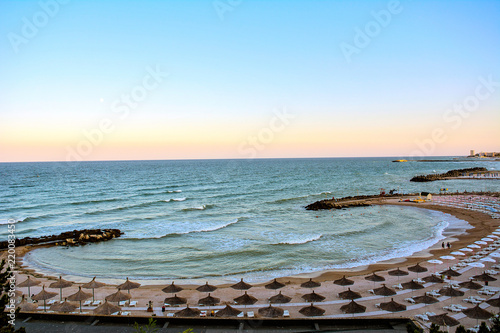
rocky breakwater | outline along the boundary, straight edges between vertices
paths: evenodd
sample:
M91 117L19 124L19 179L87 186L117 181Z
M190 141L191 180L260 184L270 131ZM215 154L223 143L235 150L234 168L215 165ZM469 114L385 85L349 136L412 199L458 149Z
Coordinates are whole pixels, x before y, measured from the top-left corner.
M418 182L427 182L440 180L451 179L459 177L467 173L484 172L489 171L483 167L475 167L473 168L459 169L455 170L451 170L445 173L440 174L436 174L420 175L414 177L409 181Z
M363 207L370 206L374 203L379 201L385 198L395 197L400 196L397 194L392 194L388 195L374 195L352 196L337 199L325 200L320 200L306 206L305 209L308 210L318 210L341 209L353 207Z
M65 246L73 246L82 245L110 240L117 237L121 237L122 233L119 229L85 229L83 230L75 230L62 233L58 235L54 235L37 237L28 237L15 240L15 245L18 246L34 245ZM3 240L0 244L0 249L7 249L9 243Z

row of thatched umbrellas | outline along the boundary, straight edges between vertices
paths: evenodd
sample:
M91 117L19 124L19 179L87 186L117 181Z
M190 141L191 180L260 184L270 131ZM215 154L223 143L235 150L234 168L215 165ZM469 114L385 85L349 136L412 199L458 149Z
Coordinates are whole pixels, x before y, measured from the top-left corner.
M139 283L132 282L127 278L126 282L118 286L118 291L106 297L106 302L99 307L108 308L112 306L108 302L118 302L131 299L130 290L140 287ZM338 294L341 299L351 299L350 303L341 307L341 311L348 313L364 312L367 308L357 303L353 299L362 298L360 294L349 289ZM92 289L92 297L94 301L94 289L104 286L105 284L95 281L95 276L91 281L81 286L78 292L69 296L67 300L80 302L80 312L81 310L81 301L90 298L90 294L83 292L81 288ZM219 303L221 299L213 297L210 293L216 290L216 286L209 285L207 281L206 285L198 286L196 290L209 293L207 297L200 299L198 304L202 305L213 306ZM379 308L389 311L404 311L407 306L394 302L391 298L391 302L381 303ZM246 292L233 300L238 304L249 305L256 303L257 299ZM305 315L320 315L324 313L323 309L317 308L312 303L309 307L303 308L299 312ZM283 304L291 301L291 297L285 296L280 292L269 299L270 303ZM323 301L325 297L314 292L301 296L305 301L313 303ZM57 293L46 292L43 286L41 292L32 298L36 300L43 300L45 310L45 301L57 295ZM71 282L60 279L48 287L60 289L60 300L62 300L62 289L71 286ZM373 290L375 295L390 296L397 293L384 285ZM187 304L187 300L176 295L165 299L165 303L173 305ZM271 317L279 316L279 309L270 305L268 307L260 309L259 314L265 316L268 311ZM439 294L446 296L461 296L464 292L451 288L443 288ZM71 304L66 302L62 302L53 306L53 310L63 312L73 310ZM417 302L429 304L439 301L431 296L424 295L413 299ZM415 290L424 288L424 286L412 280L402 284L403 288ZM242 280L231 286L234 290L247 290L254 287ZM173 281L171 284L161 290L166 293L176 293L182 291L182 287L175 285ZM334 284L345 286L353 285L354 281L343 276L341 279L335 280ZM30 287L41 283L29 277L18 287L28 287L28 294ZM279 289L286 286L275 279L264 287L267 289ZM364 278L369 281L378 282L386 281L384 277L374 273ZM478 289L482 286L472 281L461 282L460 286L471 289ZM316 288L322 284L311 279L300 285L305 288ZM478 281L492 281L496 279L484 273L473 277ZM418 273L427 271L427 268L417 265L408 267L408 270ZM430 275L423 280L428 282L443 283L442 279L434 275ZM404 276L410 273L397 269L387 273L392 276ZM461 274L451 269L440 273L449 276L458 276ZM225 316L226 312L234 313L235 311L226 310L218 316ZM119 307L113 306L112 310L119 311ZM119 290L127 290L129 294L124 294ZM186 312L194 309L187 307ZM177 315L182 316L183 312Z

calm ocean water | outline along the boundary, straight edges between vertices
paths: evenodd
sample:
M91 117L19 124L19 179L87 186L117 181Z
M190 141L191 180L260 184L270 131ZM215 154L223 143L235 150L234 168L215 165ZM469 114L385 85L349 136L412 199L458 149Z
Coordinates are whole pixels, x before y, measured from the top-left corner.
M372 207L335 211L305 211L304 206L317 200L326 198L378 193L381 188L412 192L427 191L436 192L444 186L452 190L483 190L500 191L500 180L457 180L426 183L409 183L413 175L477 166L500 170L500 163L484 161L391 163L392 158L338 158L331 159L207 160L172 161L130 161L55 163L0 163L0 238L7 239L7 220L11 218L21 221L16 224L17 237L48 235L70 230L88 228L118 228L126 233L120 238L107 242L74 248L55 247L35 250L27 257L30 263L46 270L85 277L151 279L238 279L242 277L255 281L292 274L355 266L408 255L428 247L442 238L442 230L455 219L445 214L419 209L395 207Z

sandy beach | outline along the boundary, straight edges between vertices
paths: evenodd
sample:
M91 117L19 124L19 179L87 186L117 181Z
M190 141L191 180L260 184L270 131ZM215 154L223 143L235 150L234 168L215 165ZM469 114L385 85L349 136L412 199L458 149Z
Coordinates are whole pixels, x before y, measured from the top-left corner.
M478 291L461 288L465 295L451 299L446 296L439 296L436 304L413 304L405 301L406 298L423 295L427 292L443 288L447 283L425 283L422 290L398 290L396 295L389 297L373 295L370 290L386 285L390 288L401 283L428 276L432 273L441 271L453 266L464 260L482 263L484 267L473 267L464 263L456 267L461 276L451 278L453 282L462 282L495 266L498 258L492 255L500 244L499 238L495 237L476 248L469 248L474 251L463 251L464 255L451 255L456 258L447 260L440 258L467 246L494 233L500 224L500 220L493 217L485 212L465 207L453 207L435 197L433 201L420 203L400 202L401 199L393 198L376 203L382 205L395 205L404 210L406 206L435 210L452 215L469 223L473 228L465 230L448 228L444 233L446 237L442 242L451 244L451 248L442 248L441 242L424 251L416 253L409 257L380 262L372 265L339 271L326 271L277 279L286 286L277 290L266 289L265 285L269 283L253 284L247 293L259 299L255 304L247 306L235 305L233 299L242 295L244 291L232 289L229 284L220 285L210 295L221 299L221 303L213 307L198 307L198 300L209 294L197 291L198 285L179 285L184 289L176 295L187 299L189 305L209 312L223 308L225 304L230 304L246 313L250 311L258 317L258 309L269 305L268 299L279 292L292 298L289 303L275 305L289 311L290 317L305 317L298 311L309 304L300 296L313 292L325 296L325 301L315 303L315 305L325 310L324 317L334 318L355 317L411 317L428 312L439 314L446 312L458 320L467 328L475 326L477 320L468 318L463 313L446 311L442 308L452 303L471 308L472 304L462 301L471 296L478 296L487 299L498 296L500 289L500 281L489 282L489 286L494 292L490 295L479 295ZM167 285L143 285L138 288L130 290L131 300L138 302L135 306L125 305L121 310L136 316L151 316L151 312L146 312L149 301L153 303L153 313L161 317L180 310L186 306L166 307L166 312L161 312L165 297L175 296L161 291ZM39 274L30 267L22 266L22 257L34 247L16 248L16 255L19 266L16 273L18 284L26 280L27 276L31 276L42 283L29 289L32 295L39 293L44 285L48 291L57 292L57 296L51 299L59 300L59 289L48 288L58 277ZM366 307L366 312L353 315L343 313L339 308L351 301L339 298L337 294L349 288L332 283L345 275L355 283L348 287L362 296L356 302ZM392 312L380 310L375 304L391 301L391 297L397 302L407 306L406 311ZM397 268L406 271L408 267L418 263L429 270L419 274L411 272L405 276L392 276L387 273ZM95 299L100 300L117 291L116 285L108 284L95 290ZM309 289L299 286L310 278L321 283L320 287ZM63 289L63 298L75 293L82 283L75 283L70 287ZM384 282L371 282L364 278L375 272L384 278ZM499 310L482 301L480 306L491 312L495 313ZM95 306L83 306L83 312L91 314ZM443 264L431 264L426 261L437 258ZM429 321L417 320L425 327L430 325ZM39 302L38 312L43 311L43 302ZM25 288L19 288L25 295L29 292ZM466 259L473 256L478 256L473 259ZM491 259L484 261L484 256ZM90 289L83 290L92 293ZM1 254L5 259L6 253Z

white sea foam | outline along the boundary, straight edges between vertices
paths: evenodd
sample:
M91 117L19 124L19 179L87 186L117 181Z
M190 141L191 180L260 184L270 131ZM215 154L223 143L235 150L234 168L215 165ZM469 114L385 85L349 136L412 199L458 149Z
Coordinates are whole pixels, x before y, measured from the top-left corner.
M179 201L184 201L188 198L184 197L182 198L173 198L172 201L176 201L181 202Z
M318 240L324 235L320 234L315 234L317 235L313 235L305 236L301 235L290 239L288 240L284 240L276 244L287 245L285 244L292 245L304 244Z
M166 192L170 193L180 193L183 191L181 190L170 190Z

